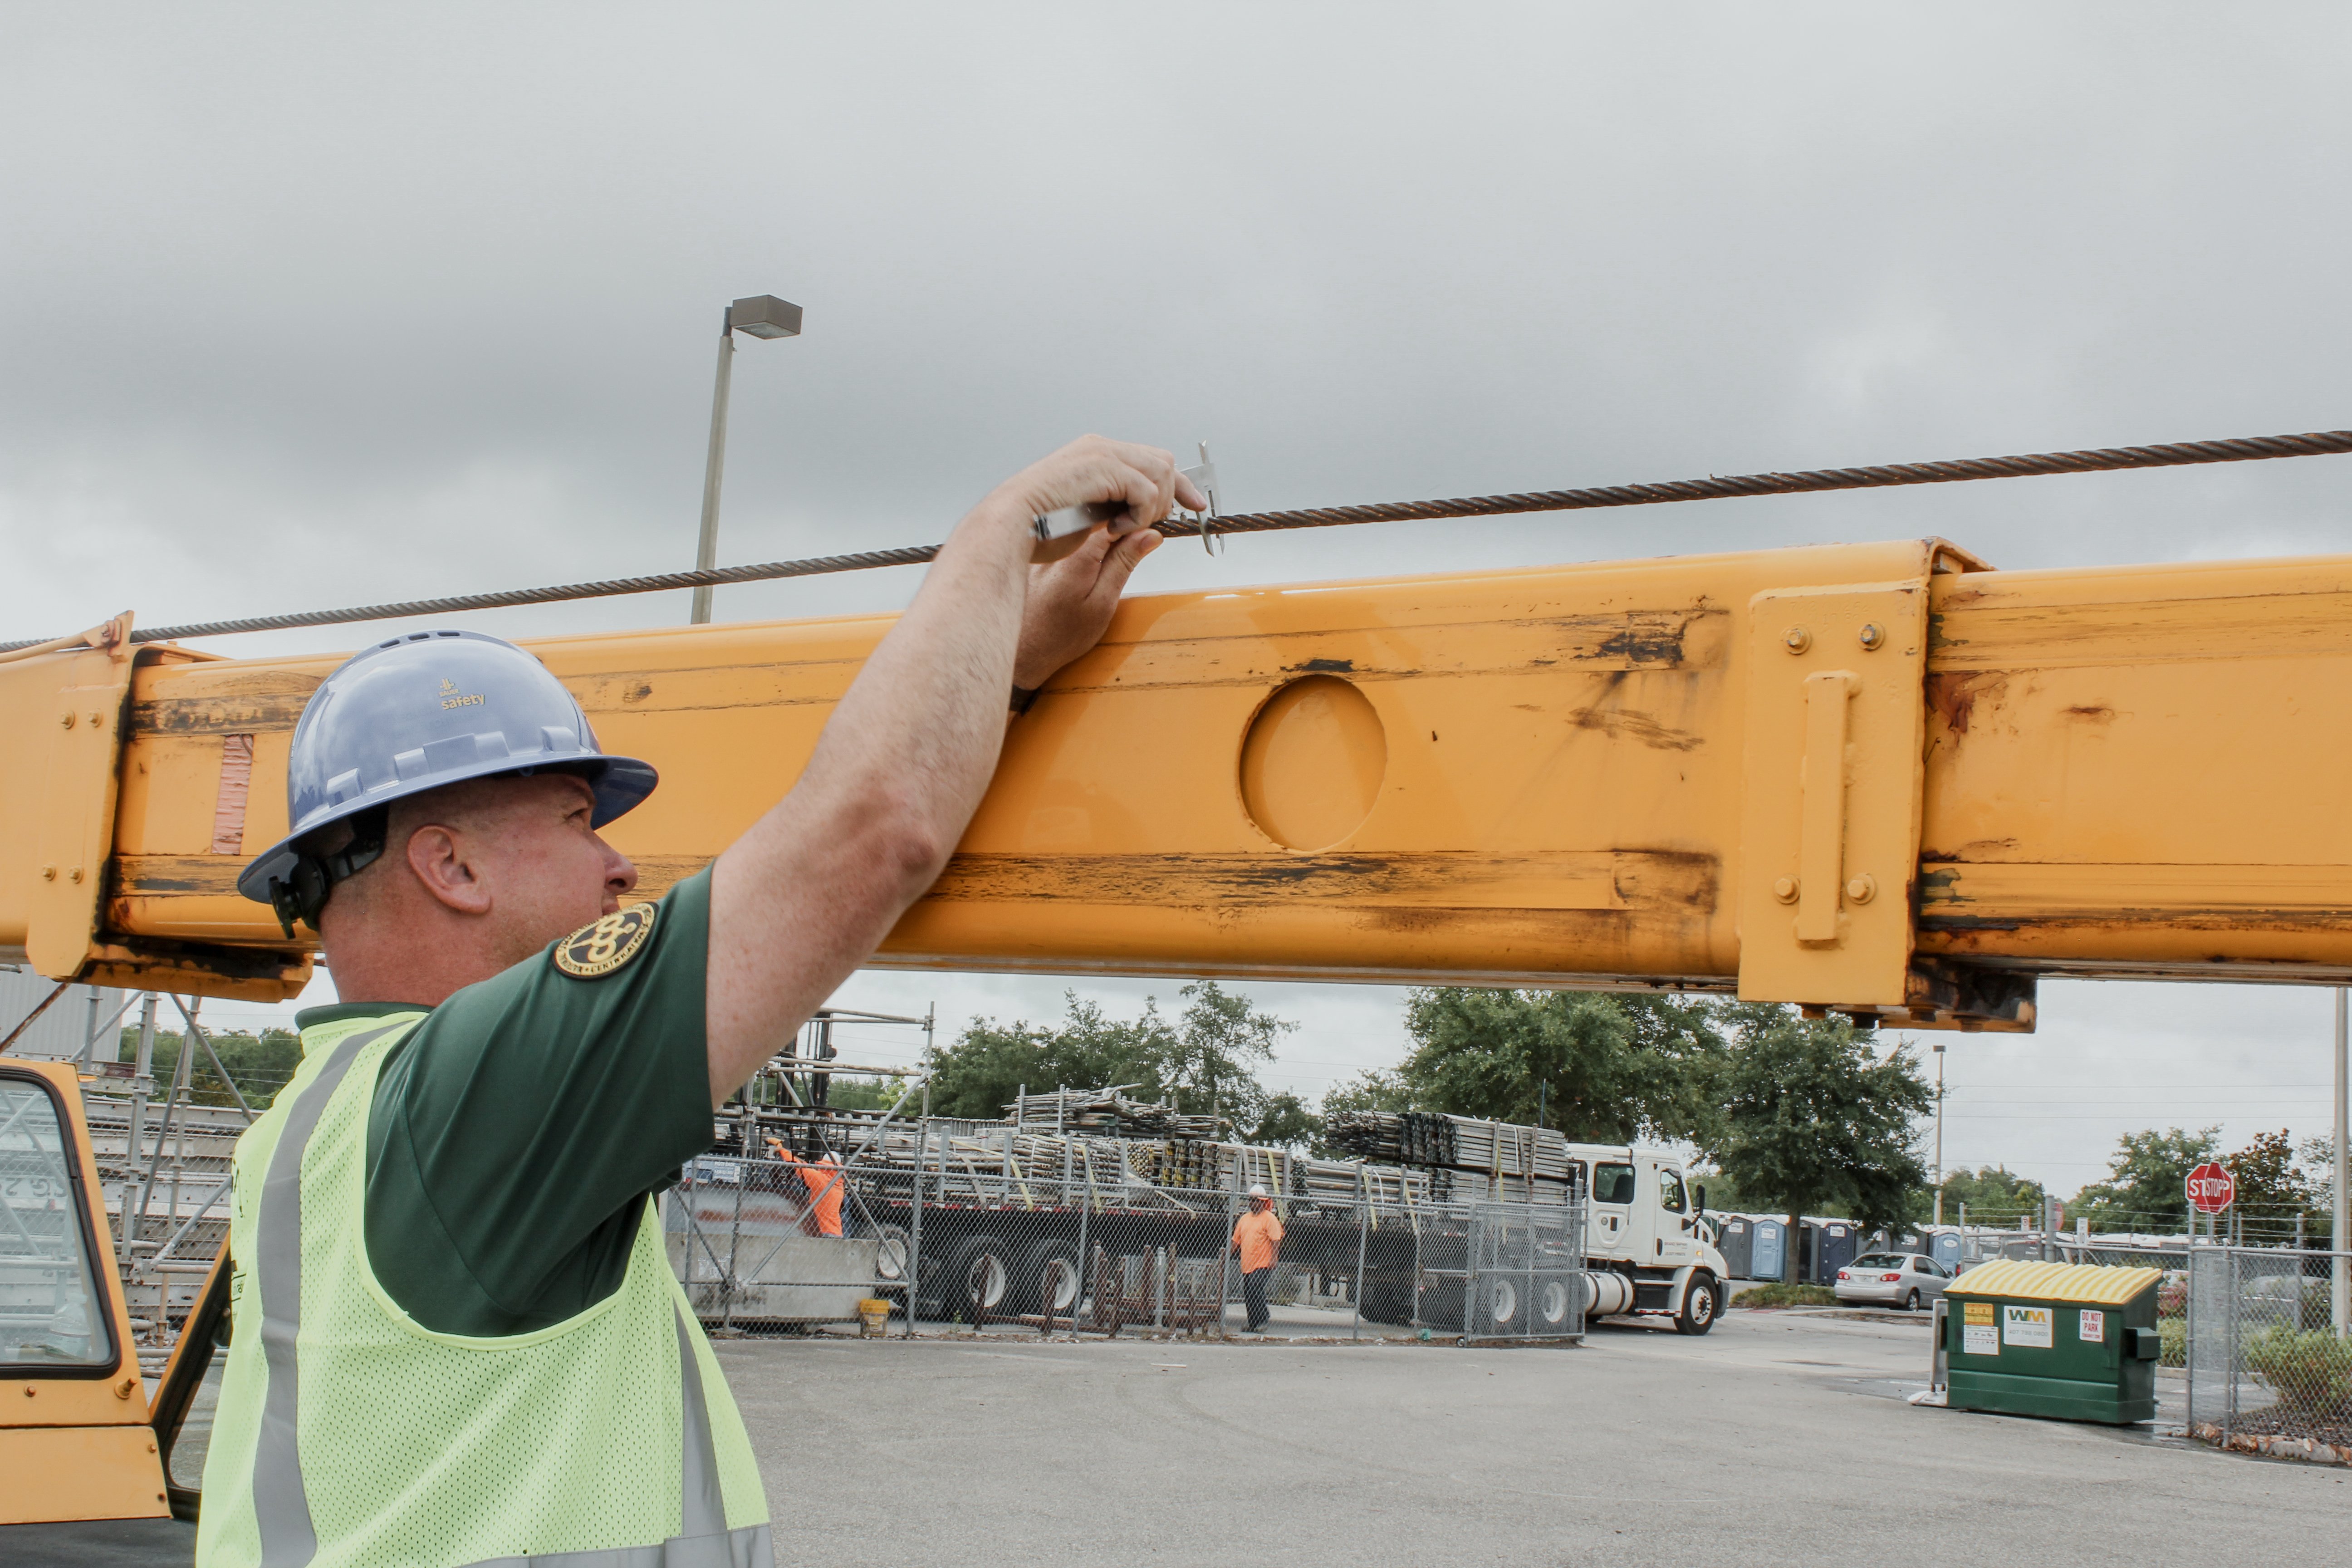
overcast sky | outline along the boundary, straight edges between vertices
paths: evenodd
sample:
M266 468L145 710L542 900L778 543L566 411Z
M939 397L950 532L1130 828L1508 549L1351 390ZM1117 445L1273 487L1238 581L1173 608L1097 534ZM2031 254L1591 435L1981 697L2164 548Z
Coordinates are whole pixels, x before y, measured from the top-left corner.
M1215 453L1233 510L2345 426L2347 416L2347 15L2339 8L1980 5L1959 16L1872 6L450 6L9 7L0 37L0 638L68 632L128 605L148 625L667 570L691 565L719 310L733 296L774 291L807 307L804 337L744 344L736 369L722 563L933 541L998 478L1085 429ZM2352 550L2351 459L2324 460L1306 533L1155 557L1150 586L1188 587L1941 533L2009 568ZM2150 1124L2326 1130L2328 1000L2322 991L2044 983L2042 1030L2026 1040L1953 1039L1948 1163L2001 1160L2068 1190L2098 1173L2117 1131ZM1401 1054L1400 994L1374 987L1249 986L1302 1025L1276 1078L1306 1092ZM875 974L840 999L877 1009L1039 1017L1059 1008L1058 981ZM720 590L722 619L901 605L916 573ZM680 594L473 616L510 637L682 622ZM350 647L360 633L334 628L211 645L244 654ZM1121 1006L1171 985L1084 984Z

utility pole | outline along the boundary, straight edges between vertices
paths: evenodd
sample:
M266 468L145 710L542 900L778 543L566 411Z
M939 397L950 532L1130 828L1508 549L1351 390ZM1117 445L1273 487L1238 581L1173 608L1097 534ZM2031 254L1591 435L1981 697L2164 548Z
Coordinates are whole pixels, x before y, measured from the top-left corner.
M2339 1338L2352 1331L2352 1261L2344 1255L2352 1248L2352 1213L2347 1213L2347 1197L2352 1197L2352 1182L2347 1179L2347 1110L2352 1110L2352 1072L2347 1072L2347 998L2352 996L2344 986L2336 989L2333 1087L2333 1150L2334 1164L2332 1231L2332 1326Z

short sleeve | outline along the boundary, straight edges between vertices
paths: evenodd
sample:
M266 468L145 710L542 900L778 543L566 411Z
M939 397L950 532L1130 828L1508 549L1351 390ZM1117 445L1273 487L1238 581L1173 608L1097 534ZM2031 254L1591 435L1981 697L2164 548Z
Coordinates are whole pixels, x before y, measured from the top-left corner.
M507 1335L563 1321L619 1288L646 1194L676 1180L677 1169L712 1143L705 1014L709 879L706 869L615 925L573 937L443 1002L383 1067L372 1111L367 1219L369 1258L387 1292L425 1326L445 1332Z

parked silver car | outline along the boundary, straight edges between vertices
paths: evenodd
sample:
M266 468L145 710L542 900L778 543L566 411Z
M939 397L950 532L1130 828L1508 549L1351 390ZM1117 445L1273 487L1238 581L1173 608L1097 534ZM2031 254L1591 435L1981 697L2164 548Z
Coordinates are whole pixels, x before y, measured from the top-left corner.
M1916 1311L1942 1296L1952 1277L1932 1258L1921 1254L1874 1253L1860 1257L1839 1269L1832 1289L1839 1301L1892 1306Z

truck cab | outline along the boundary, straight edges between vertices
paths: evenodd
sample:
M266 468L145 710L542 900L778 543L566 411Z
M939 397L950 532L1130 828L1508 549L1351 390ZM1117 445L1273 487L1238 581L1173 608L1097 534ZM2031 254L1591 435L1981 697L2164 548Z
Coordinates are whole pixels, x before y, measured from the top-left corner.
M1704 1206L1679 1158L1667 1152L1623 1146L1570 1144L1572 1168L1589 1195L1587 1240L1588 1317L1655 1316L1671 1318L1679 1332L1706 1333L1721 1312L1727 1266L1701 1224Z

